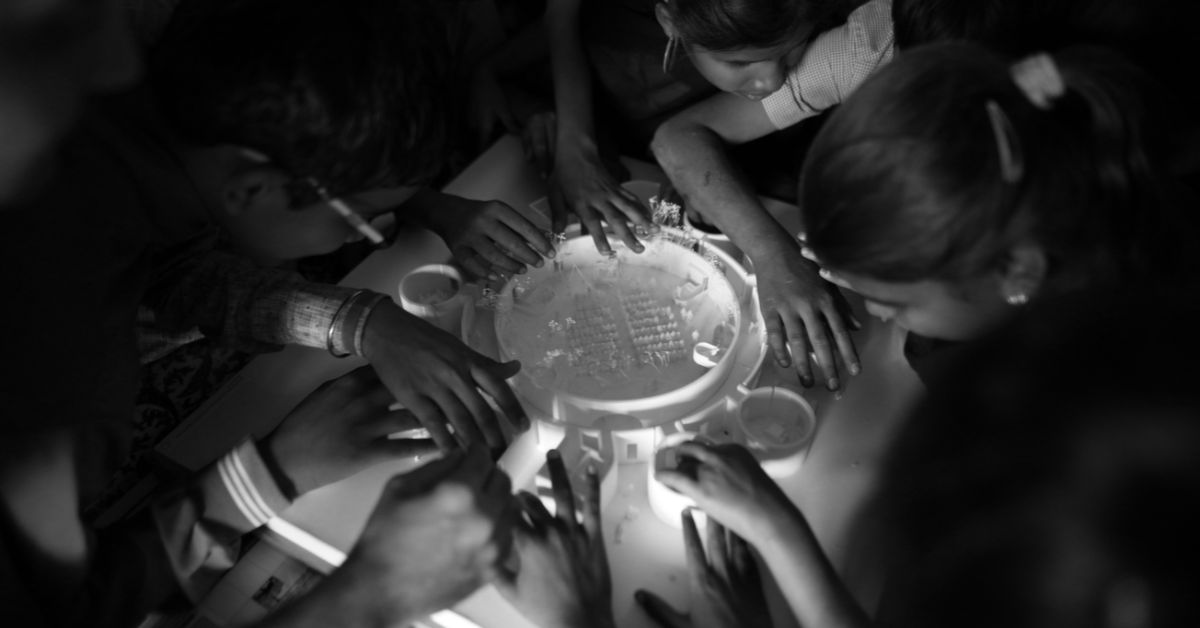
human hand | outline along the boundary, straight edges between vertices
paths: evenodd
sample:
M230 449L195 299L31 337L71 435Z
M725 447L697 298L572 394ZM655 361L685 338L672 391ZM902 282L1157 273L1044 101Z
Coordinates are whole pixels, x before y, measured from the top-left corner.
M387 435L419 428L421 423L407 410L392 411L388 409L394 398L370 367L364 366L324 383L297 405L277 427L263 439L262 444L299 495L338 481L385 460L418 456L437 452L437 445L430 439L389 439Z
M560 628L611 628L613 624L611 604L611 581L600 523L599 480L594 468L589 468L583 499L582 523L576 518L576 500L560 455L553 449L546 456L552 482L556 514L551 516L538 497L524 491L518 497L527 520L519 521L514 531L515 550L520 562L517 573L502 576L497 582L498 589L520 612L536 625Z
M634 251L640 253L645 248L638 240L630 224L656 233L660 228L650 220L649 211L635 195L621 186L594 152L581 150L566 154L561 150L556 154L555 165L550 181L549 199L554 219L553 231L562 232L569 212L577 215L583 228L591 234L598 251L608 254L612 251L602 225L607 224L622 241Z
M431 212L430 221L434 229L442 238L458 262L473 276L497 278L499 273L510 275L525 272L526 265L543 266L542 256L554 257L553 247L545 233L550 225L536 225L531 218L541 218L532 213L527 216L501 201L479 201L443 194L437 205L437 212Z
M517 513L508 476L494 466L482 446L474 443L467 451L453 451L411 472L394 477L388 482L358 541L344 565L331 576L334 587L354 601L344 605L368 616L370 625L401 625L452 605L495 577L511 548L511 532ZM344 621L344 625L355 625L354 621Z
M471 117L480 144L485 143L492 138L497 120L510 133L517 134L521 128L506 93L495 72L487 63L481 63L472 78L471 93Z
M543 178L548 177L554 164L555 153L554 149L557 139L557 119L554 111L542 111L529 117L522 132L522 143L526 159L533 162L537 167Z
M820 277L817 266L798 254L778 257L767 263L756 262L759 303L768 336L768 343L780 367L794 366L803 386L813 386L814 378L809 356L811 350L816 356L816 362L826 377L826 388L837 392L842 386L833 350L835 345L850 373L856 376L861 367L855 346L846 324L859 328L840 290Z
M717 521L739 536L757 545L772 532L766 527L785 521L796 512L796 508L774 480L769 477L749 450L738 444L708 445L692 441L679 444L676 451L679 463L675 470L666 469L657 471L655 477L659 482L688 497L713 520Z
M463 446L483 441L495 450L505 445L497 415L483 395L487 395L517 431L527 429L530 422L506 380L519 372L520 364L516 361L499 363L475 351L450 334L406 312L390 300L383 300L371 314L364 329L363 353L385 384L403 406L413 413L442 449L453 449L457 439ZM454 426L454 436L447 428L447 424Z
M742 626L771 627L771 620L757 565L746 541L729 531L711 518L707 522L707 554L702 543L690 508L681 513L689 576L691 613L681 613L652 591L640 590L635 593L635 599L658 624L666 628L736 628Z

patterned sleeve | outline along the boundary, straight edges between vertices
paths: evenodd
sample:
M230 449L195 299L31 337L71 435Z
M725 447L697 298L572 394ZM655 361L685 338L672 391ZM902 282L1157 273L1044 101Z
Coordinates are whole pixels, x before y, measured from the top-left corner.
M325 349L329 340L329 328L344 303L357 291L353 288L310 282L291 271L260 267L240 256L218 250L178 256L173 263L163 266L154 278L144 298L144 305L153 315L153 325L171 331L184 331L194 326L223 344L244 350L261 352L292 344ZM333 337L335 351L342 353L351 349L340 329L336 328Z
M814 40L799 62L790 72L784 84L779 90L763 99L762 103L768 117L777 129L784 129L839 104L873 72L891 60L894 53L894 39L890 0L871 0L854 11L845 24L823 33Z

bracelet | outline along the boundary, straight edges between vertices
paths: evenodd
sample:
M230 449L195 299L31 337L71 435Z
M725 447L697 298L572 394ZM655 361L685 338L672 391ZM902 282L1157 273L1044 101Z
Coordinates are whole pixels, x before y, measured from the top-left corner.
M365 292L365 290L358 290L349 297L339 306L331 320L327 330L326 349L334 358L344 358L354 354L352 352L338 353L335 350L333 340L335 331L339 318L359 296Z
M355 330L353 338L353 349L357 355L363 356L363 348L362 344L365 332L366 323L375 308L388 297L387 295L376 293L365 306L355 323Z

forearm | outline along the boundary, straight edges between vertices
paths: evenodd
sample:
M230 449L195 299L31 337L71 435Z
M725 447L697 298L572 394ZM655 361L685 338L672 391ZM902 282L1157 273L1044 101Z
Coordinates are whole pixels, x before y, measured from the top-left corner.
M548 5L546 16L546 28L550 47L553 73L555 105L557 120L557 155L564 151L595 149L594 113L592 103L592 87L590 69L580 42L578 20L581 0L555 0Z
M758 265L782 255L800 255L800 250L796 241L766 210L749 184L729 158L724 141L714 130L681 116L667 121L657 130L652 145L654 154L686 205L714 224Z
M822 549L802 513L797 510L784 516L775 517L769 531L753 542L779 586L793 613L801 625L829 628L866 628L870 622L864 611L851 596Z
M440 234L436 218L438 209L444 205L445 194L432 188L426 187L420 189L399 207L395 211L395 216L398 221L417 226Z

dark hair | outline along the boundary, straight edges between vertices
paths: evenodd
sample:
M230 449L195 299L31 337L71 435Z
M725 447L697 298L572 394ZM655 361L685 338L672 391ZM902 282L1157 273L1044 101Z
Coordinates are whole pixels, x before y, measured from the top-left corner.
M1163 367L1200 350L1200 335L1195 324L1200 305L1189 293L1132 290L1043 302L998 333L977 343L945 380L932 382L927 397L914 408L883 468L882 512L911 554L896 588L889 591L885 626L1078 628L1109 625L1200 626L1200 536L1200 390L1190 369ZM1118 603L1142 593L1149 612L1144 623L1113 623L1104 618Z
M391 185L428 182L446 163L456 109L454 54L449 18L435 2L424 0L246 0L221 3L216 9L182 6L152 58L154 85L166 111L186 140L202 145L235 144L261 151L293 174L316 178L336 194L357 191L386 175Z
M1183 235L1175 211L1177 187L1165 172L1167 145L1152 116L1149 80L1115 53L1099 49L1072 49L1052 57L1066 89L1045 111L1034 105L1013 80L1008 63L980 47L966 44L936 44L908 51L870 78L832 115L809 151L799 191L809 247L831 268L888 281L960 280L1001 267L1012 244L1030 237L1046 250L1055 286L1085 285L1099 278L1144 274L1175 262L1172 236ZM1023 174L1014 182L1005 182L990 106L998 108L1010 124L1009 142L1023 163Z
M839 8L832 0L670 0L667 4L672 16L672 22L683 42L713 51L727 51L745 48L769 48L790 42L800 33L816 34L832 26Z

